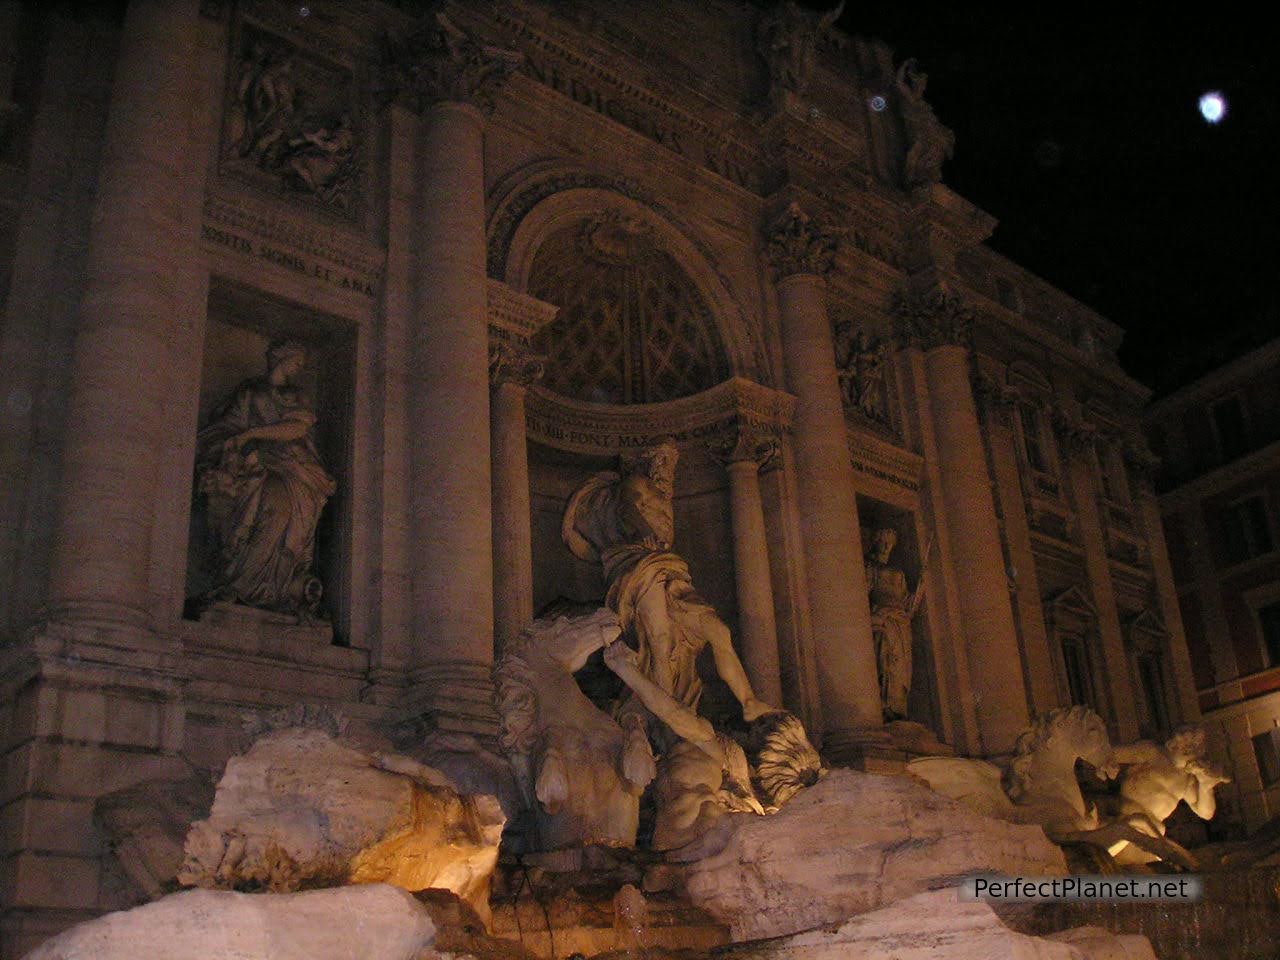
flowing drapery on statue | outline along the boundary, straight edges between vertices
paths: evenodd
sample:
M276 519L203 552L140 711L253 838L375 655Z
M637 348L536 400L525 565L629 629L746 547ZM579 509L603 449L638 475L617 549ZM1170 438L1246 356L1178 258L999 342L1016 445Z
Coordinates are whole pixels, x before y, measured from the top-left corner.
M914 594L909 591L905 574L901 570L888 564L897 540L897 532L887 527L875 531L872 546L865 563L880 684L881 698L885 719L906 719L912 679L912 622L923 595L919 585Z
M227 601L285 613L316 614L322 586L312 572L316 527L325 504L337 485L322 465L314 440L315 414L303 390L295 383L307 364L306 347L295 341L276 341L267 350L268 375L243 381L198 436L198 488L206 498L209 524L218 541L218 559L214 585L208 600Z
M669 441L639 453L621 472L601 472L588 479L569 499L562 525L562 536L569 549L582 560L601 563L607 588L606 603L617 615L623 631L633 628L638 644L641 670L664 692L690 708L696 708L703 687L696 668L696 658L707 645L711 647L718 674L739 701L747 722L772 708L755 698L726 626L711 606L695 592L687 563L670 549L674 538L673 497L677 447Z

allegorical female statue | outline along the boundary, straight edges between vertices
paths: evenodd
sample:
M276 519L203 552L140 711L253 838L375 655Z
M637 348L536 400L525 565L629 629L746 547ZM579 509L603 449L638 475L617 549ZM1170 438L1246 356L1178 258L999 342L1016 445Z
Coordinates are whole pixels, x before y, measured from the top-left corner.
M316 528L321 512L337 485L323 467L314 441L315 412L298 382L308 360L305 346L297 341L283 340L272 343L267 352L267 376L243 381L197 437L198 490L206 497L209 524L218 541L218 559L211 601L227 601L280 612L316 615L322 587L312 570Z
M562 537L572 552L581 559L601 563L607 587L606 603L617 615L624 631L634 627L639 649L641 671L665 693L687 707L696 708L702 687L696 668L697 655L707 646L711 647L717 672L738 700L748 723L772 708L755 698L726 626L711 606L694 591L687 563L670 549L674 538L673 499L677 446L670 441L641 452L621 473L609 471L593 476L571 496L562 522Z
M871 551L867 555L865 563L883 709L886 720L905 719L912 680L912 622L921 600L923 579L913 594L908 589L906 577L901 569L888 565L897 540L897 532L886 526L874 532Z

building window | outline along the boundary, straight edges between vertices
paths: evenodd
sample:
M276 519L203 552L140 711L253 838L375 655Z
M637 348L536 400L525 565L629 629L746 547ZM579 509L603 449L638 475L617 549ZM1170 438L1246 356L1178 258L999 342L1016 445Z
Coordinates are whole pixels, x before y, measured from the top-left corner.
M1223 509L1220 520L1220 527L1226 562L1236 563L1271 552L1273 545L1264 495L1257 494L1229 504Z
M1066 634L1061 639L1062 656L1069 696L1073 705L1085 705L1097 710L1093 689L1092 676L1087 649L1083 638L1077 635Z
M1274 728L1252 738L1256 761L1263 787L1269 787L1280 781L1280 728Z
M1217 437L1220 455L1223 461L1233 460L1249 451L1249 434L1243 399L1240 394L1235 394L1210 404L1210 408L1212 419Z
M1163 664L1160 655L1154 651L1137 655L1136 661L1140 684L1147 708L1147 718L1152 734L1156 731L1167 731L1170 727L1168 711L1165 699L1165 688Z
M1041 418L1038 410L1029 404L1021 403L1018 406L1024 453L1028 466L1034 471L1040 473L1050 473L1050 468L1044 441Z
M1280 666L1280 601L1260 608L1257 612L1262 634L1266 667Z
M1108 501L1123 504L1129 502L1129 493L1125 466L1122 456L1112 445L1104 441L1099 441L1094 447L1098 473L1104 498Z

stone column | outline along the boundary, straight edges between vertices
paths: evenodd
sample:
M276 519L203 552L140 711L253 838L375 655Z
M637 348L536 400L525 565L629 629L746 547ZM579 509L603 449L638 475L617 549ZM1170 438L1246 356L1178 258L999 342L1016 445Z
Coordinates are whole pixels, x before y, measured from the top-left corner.
M490 431L492 463L493 529L492 534L495 641L496 652L500 653L533 618L532 543L525 401L526 389L543 374L543 359L516 345L495 341L490 347L491 411Z
M736 591L737 595L741 658L756 697L776 708L783 705L776 620L764 513L759 477L760 470L778 454L778 439L771 432L739 424L728 435L711 443L712 453L724 464L729 475Z
M836 371L833 344L826 306L826 277L834 266L836 235L820 228L793 203L769 231L769 255L776 285L787 386L796 397L793 433L799 505L826 741L840 749L853 732L881 726L882 717L868 597L847 434Z
M1139 732L1131 679L1117 606L1099 500L1100 486L1096 478L1092 455L1095 432L1092 428L1059 415L1053 423L1067 465L1091 595L1096 608L1105 696L1114 726L1113 737L1127 743L1137 739Z
M1031 715L1043 713L1059 705L1052 656L1045 622L1042 597L1028 518L1029 499L1024 492L1022 475L1017 459L1013 419L1016 415L1016 393L993 374L983 372L974 376L973 386L989 445L997 503L1000 509L1011 569L1009 578L1013 587L1015 610L1023 639L1024 669Z
M198 257L199 210L191 209L192 183L202 181L207 157L193 146L191 90L199 75L197 0L134 0L126 11L105 135L73 363L49 587L49 619L149 629L149 568L163 445L166 379L155 367L166 358L184 296L176 277L186 277L186 265Z
M519 56L475 43L441 13L429 14L410 34L388 46L385 90L419 115L416 183L411 228L417 258L410 324L411 505L413 623L412 676L426 709L436 713L440 725L486 732L491 718L488 689L493 652L493 590L483 129L492 95L519 63Z
M929 411L940 461L944 514L953 559L963 579L958 601L982 747L985 754L1007 753L1029 720L1021 657L1010 599L1010 591L984 446L970 380L971 315L960 300L939 290L922 296L902 297L898 303L899 339L921 345L929 389Z
M1178 699L1176 714L1182 724L1200 721L1199 702L1175 583L1173 577L1159 504L1153 485L1153 479L1160 462L1141 441L1132 441L1125 447L1125 457L1133 482L1134 500L1140 513L1155 578L1158 607L1171 639L1165 652L1173 674Z

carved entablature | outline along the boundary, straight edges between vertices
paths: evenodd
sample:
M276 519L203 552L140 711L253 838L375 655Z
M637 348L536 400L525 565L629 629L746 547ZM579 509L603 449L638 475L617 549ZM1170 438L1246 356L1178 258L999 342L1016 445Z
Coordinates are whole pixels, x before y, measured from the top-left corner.
M352 68L240 16L232 40L233 59L228 73L219 155L219 173L250 184L274 196L304 202L351 220L358 219L364 199L361 172L364 136L361 107Z
M770 225L767 232L768 246L767 254L776 281L795 275L808 274L826 278L831 273L842 232L822 225L811 218L797 203L793 202Z
M748 431L748 436L769 435L780 437L790 431L795 402L792 396L735 376L699 394L661 403L620 406L589 403L566 398L539 386L532 387L526 400L526 417L529 439L553 448L594 455L610 455L649 447L670 437L683 444L722 441L736 431Z
M442 12L435 11L426 15L405 35L387 38L383 51L380 99L399 102L419 113L439 102L454 102L470 104L488 112L492 109L495 94L524 61L520 53L479 42L465 33Z
M320 223L299 213L283 213L277 206L217 187L210 187L205 196L200 240L207 249L228 254L254 265L265 263L288 272L319 281L336 290L347 291L371 300L379 295L386 255L380 248L350 230Z
M487 286L489 341L489 373L491 386L496 387L508 383L527 388L541 379L545 371L546 358L530 348L530 340L541 328L552 321L558 311L557 307L515 290L503 283L490 279Z
M914 495L920 490L923 473L923 459L918 455L895 445L882 437L866 431L851 430L848 435L848 447L854 471L874 481L882 481Z
M914 346L926 351L942 346L955 345L967 348L972 346L974 315L971 305L960 295L944 289L936 288L929 291L920 292L903 289L896 290L892 307L895 320L895 338L901 347Z
M503 282L490 278L487 282L487 302L490 339L513 342L527 346L535 334L555 319L560 308L529 295L515 290Z

